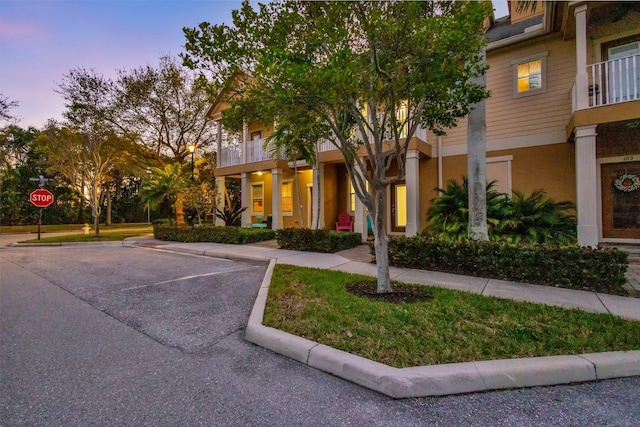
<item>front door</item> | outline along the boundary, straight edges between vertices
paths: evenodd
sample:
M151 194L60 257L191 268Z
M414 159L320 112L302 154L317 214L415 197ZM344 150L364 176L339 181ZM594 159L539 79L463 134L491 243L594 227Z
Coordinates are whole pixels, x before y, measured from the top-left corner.
M407 219L406 196L406 185L404 180L391 185L391 232L405 232Z
M601 164L602 209L603 238L640 239L640 162L635 162Z

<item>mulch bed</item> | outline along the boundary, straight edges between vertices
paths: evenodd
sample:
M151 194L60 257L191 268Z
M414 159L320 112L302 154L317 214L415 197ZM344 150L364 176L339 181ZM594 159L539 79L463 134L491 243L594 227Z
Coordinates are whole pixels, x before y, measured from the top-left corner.
M381 301L399 304L406 303L422 302L432 300L432 295L425 289L418 287L395 283L392 285L393 291L392 293L377 294L377 284L374 282L357 282L348 284L346 288L349 293L376 301Z

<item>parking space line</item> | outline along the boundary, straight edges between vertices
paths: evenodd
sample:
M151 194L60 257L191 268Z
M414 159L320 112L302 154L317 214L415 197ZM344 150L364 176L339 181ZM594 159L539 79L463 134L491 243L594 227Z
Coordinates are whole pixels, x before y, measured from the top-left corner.
M197 275L186 276L169 280L158 282L151 284L143 285L121 289L121 291L127 291L140 289L148 287L156 286L168 283L193 279L195 278L211 276L215 275L228 273L238 271L244 271L248 268L255 268L258 266L251 266L249 267L229 270L217 272L208 273Z

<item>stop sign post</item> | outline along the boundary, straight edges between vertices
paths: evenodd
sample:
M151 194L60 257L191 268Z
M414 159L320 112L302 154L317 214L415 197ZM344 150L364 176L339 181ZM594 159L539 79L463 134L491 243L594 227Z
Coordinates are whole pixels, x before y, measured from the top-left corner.
M33 205L37 207L44 208L52 204L54 199L53 194L49 190L42 188L32 191L29 197L30 201Z
M43 188L39 188L30 193L29 198L30 202L35 206L41 208L40 213L38 225L38 241L40 241L41 232L42 214L42 209L52 204L54 199L53 194L48 190Z

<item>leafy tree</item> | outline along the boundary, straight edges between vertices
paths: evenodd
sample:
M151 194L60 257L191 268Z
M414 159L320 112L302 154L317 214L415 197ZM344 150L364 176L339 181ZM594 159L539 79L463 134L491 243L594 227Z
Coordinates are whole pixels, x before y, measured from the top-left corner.
M178 224L182 222L182 195L188 187L186 175L180 163L173 163L161 168L155 167L151 169L151 173L143 180L141 190L141 198L143 203L148 203L150 207L158 207L161 203L166 201L172 209L175 223Z
M15 124L17 118L10 113L11 109L16 107L19 105L17 101L13 100L9 100L9 98L0 93L0 122L4 122L7 124Z
M183 162L189 153L186 146L194 143L198 150L203 150L212 145L215 137L215 127L206 117L206 112L212 101L210 88L205 78L189 72L178 64L175 59L169 56L161 56L157 69L149 65L128 71L120 70L115 85L115 91L118 101L114 107L121 125L131 133L135 133L143 144L160 164L164 164L167 157L173 161Z
M223 121L232 122L244 117L270 123L277 118L276 135L281 126L287 126L296 136L306 132L318 138L329 139L341 153L357 196L369 211L372 218L378 274L378 292L391 292L387 247L388 239L384 223L386 186L405 178L405 161L408 144L420 124L438 134L455 125L458 119L467 115L472 104L488 96L483 87L469 80L485 72L479 53L484 43L483 20L491 11L486 3L442 1L416 2L393 1L375 2L274 2L254 10L246 0L240 10L233 13L233 26L201 23L198 28L185 29L187 54L182 57L188 67L207 69L219 85L224 84L231 108L223 112ZM309 117L296 124L301 112ZM312 151L317 141L310 141L308 151ZM389 174L393 164L398 173ZM406 110L406 116L398 115L399 110Z
M201 183L195 183L189 186L186 190L183 197L184 204L184 208L194 211L195 215L194 215L200 226L202 223L202 218L206 216L207 213L212 212L215 201L215 189L209 182L203 182Z

